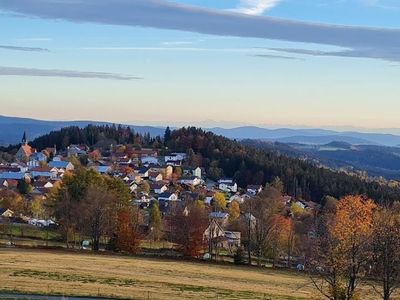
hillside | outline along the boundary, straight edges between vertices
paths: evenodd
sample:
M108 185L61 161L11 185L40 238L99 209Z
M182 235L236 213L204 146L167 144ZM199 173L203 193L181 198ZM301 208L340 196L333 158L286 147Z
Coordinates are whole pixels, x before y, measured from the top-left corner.
M295 143L287 144L271 142L248 140L243 140L244 144L257 147L262 149L266 149L280 152L293 157L304 158L314 162L318 162L328 167L336 169L344 168L345 169L353 169L359 171L366 171L371 176L381 176L390 179L400 180L400 149L396 147L391 147L368 145L353 145L343 142L334 142L324 145L311 145Z
M26 131L28 138L31 140L48 133L65 127L76 126L82 128L90 124L97 125L111 125L113 124L108 122L86 121L47 121L24 118L1 116L0 114L0 146L6 146L10 144L16 144L20 142L24 131ZM151 136L155 136L162 135L164 131L164 128L153 127L149 126L139 126L131 125L131 127L134 131L142 134L146 133L150 133Z
M233 177L240 187L245 188L249 185L254 184L264 185L278 177L283 181L283 192L290 195L319 203L324 196L329 195L339 198L349 194L366 194L377 201L392 201L400 199L400 188L393 187L374 181L366 181L360 177L319 167L315 164L296 156L296 149L285 145L285 149L293 154L278 151L270 147L269 143L253 141L245 145L241 143L194 127L175 130L165 142L170 152L184 152L188 154L188 164L195 167L200 166L204 167L208 178L215 180L225 177ZM85 144L94 148L102 144L108 145L118 143L136 144L140 146L163 149L164 145L159 138L151 138L147 135L137 137L130 128L111 126L90 126L83 128L69 127L35 139L31 144L39 150L56 145L58 149L65 149L70 143ZM16 146L13 150L15 154Z

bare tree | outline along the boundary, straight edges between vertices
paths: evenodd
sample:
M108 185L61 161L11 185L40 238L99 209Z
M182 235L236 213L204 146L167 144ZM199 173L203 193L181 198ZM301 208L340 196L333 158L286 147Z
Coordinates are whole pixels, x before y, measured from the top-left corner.
M80 211L78 215L80 216L80 227L84 233L88 234L92 240L92 248L95 252L99 250L100 242L101 237L110 231L111 222L113 218L112 216L114 207L113 205L113 195L104 187L92 185L88 187L85 197L78 207Z

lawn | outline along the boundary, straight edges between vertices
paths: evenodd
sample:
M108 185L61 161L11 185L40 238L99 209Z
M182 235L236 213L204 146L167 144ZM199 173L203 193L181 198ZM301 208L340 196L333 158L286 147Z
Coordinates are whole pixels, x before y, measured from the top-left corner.
M119 298L124 299L296 299L305 299L316 298L317 294L305 275L294 272L231 266L191 262L107 255L97 255L89 253L71 253L63 251L10 249L0 249L0 291L16 291L26 293L55 294ZM372 291L365 288L361 299L377 299Z

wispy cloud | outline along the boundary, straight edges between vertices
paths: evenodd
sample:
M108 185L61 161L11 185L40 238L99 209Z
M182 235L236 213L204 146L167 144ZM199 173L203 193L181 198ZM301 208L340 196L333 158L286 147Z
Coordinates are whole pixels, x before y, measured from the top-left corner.
M127 80L142 79L141 77L137 77L129 75L101 72L94 72L74 71L68 70L46 69L27 68L15 67L10 67L0 66L0 76L22 76L45 77L53 77L76 78L85 78L100 79L123 80Z
M282 0L240 0L240 2L237 8L232 11L235 11L241 13L252 15L261 15L266 11L276 6Z
M301 60L303 59L292 56L279 55L271 54L254 54L253 57L257 57L271 59L276 59L293 60Z
M82 1L68 0L3 0L0 3L0 9L48 19L60 19L77 22L89 22L129 26L139 26L181 30L221 36L229 36L248 37L337 46L352 50L352 54L362 57L400 61L400 30L377 28L333 25L290 20L261 16L239 14L234 12L190 6L163 0L88 0Z
M304 49L282 48L270 48L270 50L287 53L304 55L315 56L337 57L360 58L365 58L382 59L390 61L400 61L399 50L395 48L382 50L378 49L373 49L369 48L365 49L350 49L339 51L328 51L314 50Z
M49 49L44 48L32 47L28 47L14 46L4 45L0 45L0 49L7 50L21 51L34 52L49 52Z

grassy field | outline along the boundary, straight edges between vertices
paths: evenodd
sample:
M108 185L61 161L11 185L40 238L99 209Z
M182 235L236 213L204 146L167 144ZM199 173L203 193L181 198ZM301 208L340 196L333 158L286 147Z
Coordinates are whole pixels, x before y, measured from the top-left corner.
M16 291L26 293L55 294L119 298L124 299L295 299L317 299L317 294L306 276L295 272L279 271L264 269L230 266L225 266L191 262L105 255L83 254L38 250L6 249L0 249L0 291ZM376 299L375 294L370 290L364 287L362 299Z

